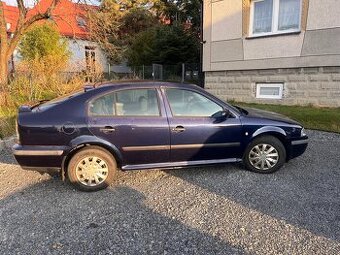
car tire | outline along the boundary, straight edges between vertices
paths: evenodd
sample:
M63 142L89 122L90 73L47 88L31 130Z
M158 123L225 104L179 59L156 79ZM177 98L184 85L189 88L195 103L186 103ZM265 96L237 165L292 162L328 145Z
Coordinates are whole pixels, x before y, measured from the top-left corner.
M68 164L67 173L68 178L72 185L73 185L78 189L84 191L96 191L104 189L108 187L112 183L115 178L117 170L117 165L115 160L111 153L104 149L100 147L94 146L86 147L82 149L73 156Z
M246 168L251 171L264 174L274 173L282 167L286 160L286 151L284 146L282 142L278 138L271 136L263 136L256 138L251 142L250 142L245 151L243 158L243 162Z

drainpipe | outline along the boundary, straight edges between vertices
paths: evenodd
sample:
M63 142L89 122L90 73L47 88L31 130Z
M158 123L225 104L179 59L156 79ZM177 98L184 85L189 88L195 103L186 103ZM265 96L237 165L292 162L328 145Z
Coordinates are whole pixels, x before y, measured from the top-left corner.
M205 41L203 41L203 28L204 4L204 0L200 0L200 46L199 53L200 57L199 68L199 87L200 85L203 89L205 84L204 79L205 81L205 76L203 72L203 43L204 45Z

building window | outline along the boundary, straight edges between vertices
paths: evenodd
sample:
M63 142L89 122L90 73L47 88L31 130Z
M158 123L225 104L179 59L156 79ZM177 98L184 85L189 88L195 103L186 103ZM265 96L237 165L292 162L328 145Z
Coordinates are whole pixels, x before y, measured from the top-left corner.
M82 16L77 16L76 19L77 23L79 27L85 28L87 25L85 18L81 17Z
M302 0L253 0L251 3L250 31L250 36L258 36L276 34L294 32L300 31Z
M283 83L257 83L256 86L256 98L269 99L282 99L283 95Z
M88 73L95 73L96 69L96 56L95 47L85 46L85 55L86 65L86 69Z

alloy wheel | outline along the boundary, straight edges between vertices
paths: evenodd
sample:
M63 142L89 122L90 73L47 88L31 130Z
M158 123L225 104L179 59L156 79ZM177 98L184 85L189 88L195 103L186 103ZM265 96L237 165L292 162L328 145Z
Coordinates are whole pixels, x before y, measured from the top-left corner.
M278 163L279 159L279 154L276 148L269 144L261 144L263 143L255 145L250 151L249 154L249 161L253 167L254 167L259 170L264 171L269 170L275 166Z

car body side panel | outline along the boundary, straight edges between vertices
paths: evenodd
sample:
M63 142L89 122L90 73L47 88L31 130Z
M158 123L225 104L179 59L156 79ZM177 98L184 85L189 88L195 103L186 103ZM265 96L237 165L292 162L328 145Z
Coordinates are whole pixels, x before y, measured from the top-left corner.
M241 141L242 131L242 126L240 121L234 113L234 109L228 109L227 105L199 88L197 90L184 88L185 89L197 92L203 95L222 107L222 108L230 110L231 114L230 118L219 120L212 117L174 117L165 92L166 88L161 87L162 97L163 97L165 110L168 116L171 141L171 162L187 162L194 161L215 160L231 158L238 158L242 157L243 145ZM175 132L176 127L182 127L186 130L182 132Z
M232 116L222 121L216 121L212 118L173 118L165 96L160 89L158 93L161 113L159 117L123 117L101 118L87 118L87 104L90 99L113 90L128 88L143 88L147 87L161 89L164 83L145 83L130 83L106 86L94 89L56 105L44 111L20 112L18 120L20 139L20 144L14 148L18 162L23 166L32 167L61 168L64 160L75 149L87 144L93 144L101 146L112 152L123 168L132 169L153 167L174 166L180 161L182 166L190 165L195 162L201 164L224 161L224 159L241 159L245 148L256 137L267 134L279 137L286 147L288 159L301 155L307 147L308 137L301 137L301 131L302 127L297 123L281 118L276 118L274 114L261 117L262 112L250 115L242 114L236 109L214 97L202 89L192 85L174 84L166 84L167 87L180 88L184 86L188 89L198 91L230 111ZM106 126L112 126L116 129L113 133L105 134L99 129ZM174 132L170 130L180 125L185 127L185 132ZM63 148L63 155L51 155L56 152L56 148ZM31 155L39 151L45 151L42 155Z
M167 119L163 105L164 104L157 89L158 104L160 109L160 116L110 116L88 116L87 122L90 132L95 136L103 140L105 140L116 146L122 156L122 165L130 165L166 162L170 161L170 143L168 119ZM106 127L113 128L114 132L106 133L101 130ZM139 88L147 89L154 88L146 85ZM105 93L112 92L120 89L115 88Z
M124 118L118 117L106 118L94 117L89 119L89 128L92 134L102 140L105 140L115 145L122 155L122 164L141 164L163 162L169 160L169 130L167 120L165 117L157 117L152 119L145 117L128 117ZM100 131L102 128L107 126L113 127L115 131L106 134Z
M238 158L242 155L241 132L242 128L239 119L233 118L228 118L219 123L213 123L216 121L212 118L173 118L169 118L170 130L174 129L178 126L184 127L185 131L179 133L171 131L171 162L182 161L192 161L229 158Z
M89 134L86 123L84 104L83 100L77 100L70 100L45 111L34 111L29 113L19 114L18 124L19 126L21 143L27 145L64 145L69 143L73 139L81 135Z

